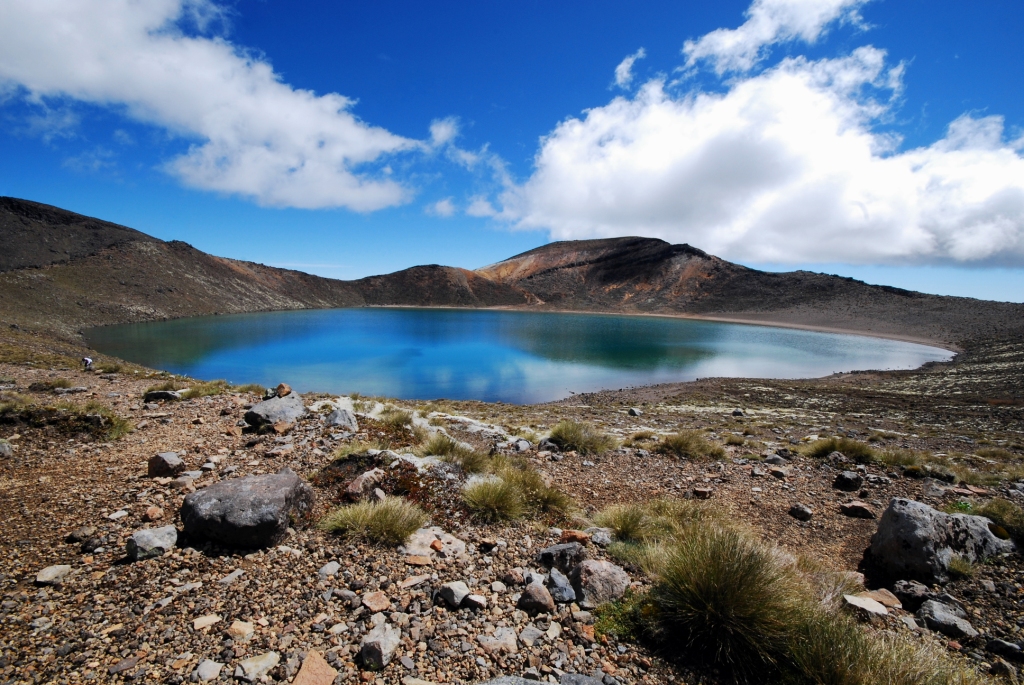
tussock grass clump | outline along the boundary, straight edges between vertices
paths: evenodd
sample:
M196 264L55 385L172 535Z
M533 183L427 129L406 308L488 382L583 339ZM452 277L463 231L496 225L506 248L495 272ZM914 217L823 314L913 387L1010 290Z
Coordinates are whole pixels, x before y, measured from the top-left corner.
M518 489L528 508L546 513L567 514L573 507L573 501L567 494L548 485L540 473L524 460L518 459L494 459L492 463L493 471L500 479Z
M658 436L655 432L647 430L641 430L631 434L624 444L628 447L645 447L649 445L649 443L656 441Z
M814 458L823 458L835 451L839 452L858 463L870 463L876 459L876 452L866 444L846 437L834 437L815 441L806 447L802 452L807 456Z
M675 545L651 593L660 613L659 631L666 646L744 677L761 676L767 668L773 668L785 655L793 626L800 621L803 608L798 584L793 573L782 567L772 550L737 531L716 526L703 526L693 529Z
M440 432L435 432L421 448L422 453L426 455L437 456L448 462L458 464L463 472L469 474L484 473L487 469L489 459L487 455Z
M363 440L357 439L340 446L334 451L333 458L336 460L346 459L353 454L361 454L371 449L380 450L384 449L379 441L373 440Z
M229 382L223 380L216 380L208 382L202 382L194 384L182 394L182 399L193 399L202 397L219 395L227 392L230 388Z
M413 416L411 412L393 407L387 407L380 412L379 421L386 426L393 429L411 426L413 423Z
M29 386L29 390L36 392L45 392L54 390L59 388L61 389L73 387L69 380L62 378L57 378L55 379L34 382Z
M0 415L18 412L31 405L33 401L31 397L14 392L0 392Z
M882 463L891 466L909 467L914 466L919 466L927 460L928 456L926 453L914 450L904 449L889 449L876 454L877 460Z
M663 437L655 449L661 453L694 460L717 459L724 457L726 453L722 447L709 441L698 431L682 431L675 434Z
M231 387L231 391L239 394L250 393L262 396L266 393L266 388L260 384L254 383L247 384L237 385Z
M662 541L681 536L694 522L716 520L722 515L707 504L686 500L656 499L650 501L611 506L596 514L594 520L598 526L610 528L618 541L635 543L644 542Z
M330 532L374 543L396 545L402 544L410 535L426 523L428 516L421 508L400 497L387 497L381 502L362 502L341 507L329 513L321 520L319 527Z
M155 385L149 386L145 391L145 393L159 391L177 391L188 387L182 382L172 379Z
M116 362L102 362L94 367L101 373L105 373L109 374L114 373L125 373L127 370L123 364Z
M590 424L568 420L562 420L552 428L550 439L562 450L569 451L575 451L581 454L599 454L616 447L616 441L612 437L601 432Z
M521 517L526 511L526 502L521 489L514 484L497 477L493 477L480 480L467 486L463 491L463 497L468 508L486 521L512 520Z
M993 498L978 508L976 513L987 518L1006 531L1011 538L1018 542L1024 542L1024 510L1019 506L1007 500L1000 498Z
M725 444L728 446L740 446L744 445L746 441L743 437L734 435L730 435L726 437Z
M968 559L959 555L953 555L948 562L947 569L954 578L969 578L974 576L975 572L975 565Z

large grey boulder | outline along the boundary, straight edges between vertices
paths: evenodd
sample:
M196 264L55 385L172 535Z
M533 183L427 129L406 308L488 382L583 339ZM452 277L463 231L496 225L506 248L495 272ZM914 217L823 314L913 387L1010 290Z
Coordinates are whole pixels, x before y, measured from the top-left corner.
M267 425L272 425L279 422L292 423L306 414L306 409L301 397L296 393L291 393L283 397L273 397L255 405L245 414L244 418L246 422L257 428Z
M313 509L315 498L313 489L289 468L285 468L277 473L224 480L189 495L184 500L180 513L184 529L187 534L214 540L229 546L249 549L275 545L285 538L289 526L294 520L303 518Z
M161 556L175 547L177 540L177 530L172 524L165 527L138 530L127 540L126 549L128 558L134 561Z
M989 530L989 521L984 517L961 514L944 514L922 503L902 498L894 498L883 514L871 542L870 552L873 559L885 571L895 578L920 580L924 582L946 582L949 578L948 565L955 555L973 563L1016 549L1012 541L999 539Z
M176 401L180 400L182 396L180 392L168 390L153 390L145 393L143 398L144 402L172 401Z
M384 623L375 627L362 638L360 649L360 656L364 667L372 671L381 670L390 663L401 640L401 631L395 627Z
M358 424L356 418L352 412L346 409L338 408L327 415L325 419L327 426L341 428L353 432L358 431Z
M953 605L943 603L936 600L926 600L918 610L917 615L929 629L939 632L949 637L955 638L976 637L978 633L967 620L967 614L961 609Z
M573 569L570 578L575 592L578 605L584 609L593 609L605 603L621 598L630 584L630 578L624 570L611 562L594 560L586 560Z

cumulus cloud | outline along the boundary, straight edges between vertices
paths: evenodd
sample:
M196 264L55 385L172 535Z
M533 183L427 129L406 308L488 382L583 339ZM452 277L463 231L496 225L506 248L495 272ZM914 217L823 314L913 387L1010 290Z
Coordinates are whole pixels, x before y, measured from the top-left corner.
M617 66L614 72L615 84L619 87L625 89L631 85L634 77L632 70L634 64L637 60L642 59L646 56L645 49L641 47L637 52L624 58Z
M448 197L440 200L427 206L426 210L428 214L445 218L453 216L456 212L456 208L451 197Z
M1008 141L1001 117L965 115L951 123L945 136L931 145L902 151L900 138L884 130L902 86L903 66L887 64L885 51L867 45L837 58L814 60L794 56L755 73L731 77L721 92L689 91L679 95L660 80L649 81L632 97L620 97L561 123L542 140L531 178L505 189L496 215L526 229L548 229L555 240L642 235L689 243L725 258L764 263L1024 263L1024 137ZM823 0L820 4L832 13L814 12L812 17L837 16L837 3ZM806 25L819 28L806 35L815 36L823 30L817 17ZM751 9L751 20L768 3L758 1Z
M367 212L407 201L411 191L371 167L392 153L421 148L422 144L361 121L350 111L355 101L336 93L321 95L284 84L268 62L219 37L202 34L221 14L221 7L207 0L6 0L0 4L0 91L20 90L26 98L43 104L51 99L67 99L117 108L135 120L159 126L193 142L187 152L168 162L165 169L189 186L245 196L267 205L308 208L343 207ZM446 136L445 122L435 122L434 141ZM198 35L190 35L180 28L184 25L199 29Z
M717 29L695 41L687 40L682 51L687 58L687 66L691 67L701 60L709 60L718 74L728 71L747 71L754 67L765 55L767 47L774 43L790 41L798 39L808 43L815 43L829 25L838 21L861 23L858 9L869 0L755 0L746 12L747 21L736 29Z

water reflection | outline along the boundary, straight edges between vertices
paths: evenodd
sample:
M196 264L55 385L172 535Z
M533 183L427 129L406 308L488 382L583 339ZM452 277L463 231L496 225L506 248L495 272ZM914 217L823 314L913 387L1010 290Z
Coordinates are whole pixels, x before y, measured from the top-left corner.
M273 385L284 379L301 391L355 392L421 399L442 397L523 403L551 400L579 392L713 376L775 377L812 377L843 370L874 368L912 368L929 360L949 358L944 350L894 341L773 328L664 318L476 310L392 309L372 308L279 312L197 318L92 329L85 334L91 345L102 352L150 366L198 377Z

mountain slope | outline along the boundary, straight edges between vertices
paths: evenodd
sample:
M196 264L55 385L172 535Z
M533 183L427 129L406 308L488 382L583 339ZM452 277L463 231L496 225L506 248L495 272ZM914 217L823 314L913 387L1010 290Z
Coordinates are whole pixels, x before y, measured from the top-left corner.
M954 344L973 338L1007 337L1024 333L1024 305L923 294L886 286L869 285L854 279L802 271L783 273L764 272L733 264L687 245L673 245L657 239L631 237L600 240L556 242L477 270L482 276L534 293L546 308L662 314L687 314L741 321L771 323L851 331Z
M386 275L343 281L206 254L180 241L165 242L132 229L29 201L0 197L0 238L5 246L0 263L0 339L31 334L44 341L55 335L71 346L82 346L80 330L94 326L167 318L286 309L377 306L525 307L558 310L684 315L852 331L951 344L1024 335L1024 305L926 295L834 276L806 272L772 273L754 270L719 259L691 246L638 237L552 243L475 271L436 265L419 266Z

